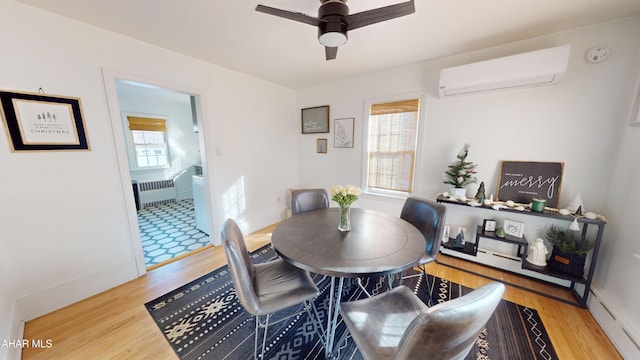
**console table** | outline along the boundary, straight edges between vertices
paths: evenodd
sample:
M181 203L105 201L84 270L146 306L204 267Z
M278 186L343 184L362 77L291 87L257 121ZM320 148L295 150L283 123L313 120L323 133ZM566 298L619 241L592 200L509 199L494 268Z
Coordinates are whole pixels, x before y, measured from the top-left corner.
M482 226L477 227L476 232L475 243L467 242L465 248L458 249L442 244L445 248L461 252L471 256L476 256L480 239L486 239L510 243L518 246L517 256L521 262L521 268L527 270L570 282L568 288L576 299L577 303L546 294L541 294L564 302L586 308L589 291L591 286L606 221L599 218L591 219L581 216L576 219L581 225L581 239L584 240L588 233L589 228L595 227L594 247L591 251L591 259L583 276L574 276L557 271L546 266L542 267L530 263L526 260L528 247L528 243L525 238L518 238L507 236L503 238L495 236L493 232L484 232ZM439 195L435 201L441 203L467 207L479 211L487 211L507 213L516 213L522 215L545 218L570 222L574 221L574 215L561 215L554 211L545 210L543 213L533 212L529 209L517 210L508 207L497 211L490 206L483 205L472 206L466 201L460 201ZM576 287L578 283L585 289L581 291ZM522 273L515 273L518 275L532 277Z

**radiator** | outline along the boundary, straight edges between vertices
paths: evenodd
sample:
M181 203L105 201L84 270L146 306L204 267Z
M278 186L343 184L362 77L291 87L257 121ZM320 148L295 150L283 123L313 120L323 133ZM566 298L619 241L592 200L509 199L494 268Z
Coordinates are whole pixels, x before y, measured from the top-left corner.
M171 203L176 203L176 190L174 180L159 180L157 181L153 181L138 183L138 188L141 206L143 208Z

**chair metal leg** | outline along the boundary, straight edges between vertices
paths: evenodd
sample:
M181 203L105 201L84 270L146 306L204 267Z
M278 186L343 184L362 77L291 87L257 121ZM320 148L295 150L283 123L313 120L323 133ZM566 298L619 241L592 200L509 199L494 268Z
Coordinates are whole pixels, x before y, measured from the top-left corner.
M255 324L254 343L254 360L256 360L258 359L257 355L258 341L260 325L258 324L260 323L259 316L255 316L256 321Z
M256 328L255 332L254 353L254 360L263 359L265 350L268 326L269 322L270 314L266 314L265 317L265 322L263 323L260 322L260 316L256 316ZM257 356L258 343L259 331L260 328L263 328L263 332L261 350L260 357Z
M431 307L432 306L432 302L431 298L432 296L428 278L426 272L426 265L424 265L422 266L422 270L424 277L424 279L426 287L428 298L427 302L427 306Z
M428 295L427 304L429 307L432 305L431 296L431 291L426 270L426 264L420 266L421 271L422 269L422 274L416 274L405 276L406 271L403 271L400 278L400 285L402 284L403 280L410 278L416 277L423 276L426 287L427 293Z
M368 296L366 297L371 297L371 294L367 291L362 282L361 278L356 278L356 283L359 288Z
M270 317L271 313L263 316L255 316L256 322L255 328L254 355L254 360L263 359L266 348L267 335ZM311 320L322 343L326 344L327 340L319 320L320 318L314 302L311 300L306 300L303 304L303 309L276 321L272 324L276 324L302 314L306 311ZM260 335L260 329L263 329L261 351L258 357L258 339Z
M325 335L324 330L320 322L320 318L314 303L312 300L306 301L305 307L306 311L313 323L317 333L323 345L326 345L326 339Z

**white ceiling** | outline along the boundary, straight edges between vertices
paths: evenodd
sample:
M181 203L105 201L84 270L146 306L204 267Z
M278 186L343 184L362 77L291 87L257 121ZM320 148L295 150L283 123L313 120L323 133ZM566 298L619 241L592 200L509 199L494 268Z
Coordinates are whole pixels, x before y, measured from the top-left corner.
M337 59L329 61L324 60L324 48L317 42L317 29L313 26L257 12L254 7L259 4L317 16L319 0L108 0L16 0L71 18L231 69L275 82L293 88L300 88L383 69L490 47L569 29L640 14L640 0L415 0L417 13L350 31L348 43L339 48ZM406 0L349 0L350 14L395 3Z

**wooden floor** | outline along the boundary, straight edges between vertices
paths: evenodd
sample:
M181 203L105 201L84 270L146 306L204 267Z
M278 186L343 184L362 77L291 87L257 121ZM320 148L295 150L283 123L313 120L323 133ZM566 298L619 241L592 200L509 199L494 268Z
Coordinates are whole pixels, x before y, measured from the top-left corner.
M26 323L24 339L51 340L52 347L48 349L23 348L23 359L178 359L145 308L144 303L160 296L225 264L225 257L220 247L206 249L151 271L146 275L100 294ZM507 286L504 299L538 310L556 351L561 359L623 359L593 318L588 310L549 299L524 290ZM475 289L491 280L439 264L430 264L427 268L429 273ZM245 237L250 251L270 242L271 227ZM532 281L530 286L535 289L539 282ZM466 263L470 270L477 266Z

